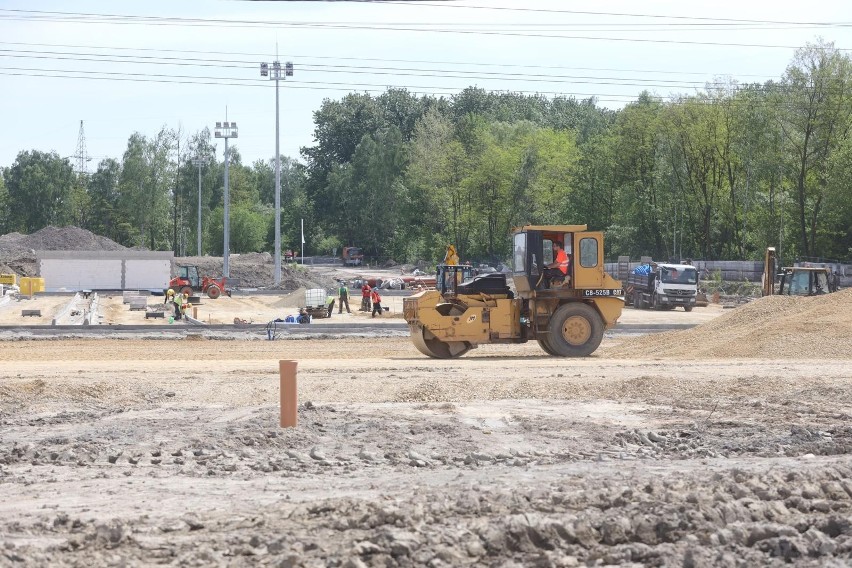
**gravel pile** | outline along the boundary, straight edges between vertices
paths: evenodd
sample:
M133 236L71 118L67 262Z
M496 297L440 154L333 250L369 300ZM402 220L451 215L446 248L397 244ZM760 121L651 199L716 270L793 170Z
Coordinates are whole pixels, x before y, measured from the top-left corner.
M280 286L274 286L274 261L272 256L269 252L232 255L229 258L230 278L238 281L238 286L244 288L254 287L273 288L284 290L290 290L318 288L334 289L338 286L333 280L313 273L309 268L294 264L282 264L282 277ZM175 257L175 265L197 265L200 275L206 275L220 278L223 273L223 257L204 256L202 257Z
M76 227L55 227L49 226L28 235L15 232L0 236L0 273L14 273L20 276L37 276L36 250L116 251L128 248L110 239L97 235L87 230ZM241 287L274 287L274 263L271 255L265 252L234 255L230 257L231 278L238 280ZM301 288L321 288L334 289L337 285L331 279L313 274L311 270L300 265L284 264L282 268L282 283L275 288L283 290L295 290ZM198 266L200 274L220 278L223 272L223 257L175 257L175 264L193 264Z
M832 294L809 297L768 296L743 305L711 321L688 330L649 335L626 340L614 347L600 351L606 357L637 358L652 356L680 358L712 357L733 358L832 359L852 359L852 288Z
M107 238L96 235L90 231L76 227L57 227L49 226L28 235L15 232L0 236L0 272L7 273L15 273L21 276L36 276L36 250L79 250L83 251L112 250L122 250L127 248Z
M122 250L127 248L107 238L96 235L90 231L76 227L55 227L49 226L29 235L25 235L18 233L11 233L0 237L0 251L4 254L25 254L37 250Z

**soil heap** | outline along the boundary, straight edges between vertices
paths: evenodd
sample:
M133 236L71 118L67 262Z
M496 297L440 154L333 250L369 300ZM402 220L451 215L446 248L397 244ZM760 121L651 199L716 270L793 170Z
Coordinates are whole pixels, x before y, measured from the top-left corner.
M0 273L14 273L21 277L37 275L37 260L35 251L40 250L113 251L128 248L110 239L74 226L63 227L49 226L28 235L15 232L0 236ZM237 280L240 287L272 287L274 283L274 264L271 254L265 253L232 254L229 259L231 278ZM282 282L277 288L283 290L296 290L300 288L320 288L333 289L338 287L333 280L312 273L310 269L302 265L284 264L282 268ZM198 265L200 274L221 278L223 271L223 257L175 257L175 266L182 264Z
M274 288L287 291L303 288L309 289L316 288L335 289L338 285L329 278L317 275L303 265L286 263L282 264L282 274L280 286L274 286L274 261L271 254L267 252L261 253L246 253L229 256L230 278L237 281L237 286L243 288L251 288L255 287ZM175 265L196 265L201 276L206 275L221 279L223 272L223 257L204 256L202 257L175 257Z
M603 356L619 358L641 358L649 356L684 359L695 358L848 359L852 359L852 288L830 294L810 297L770 296L757 299L711 321L688 330L667 332L628 339L609 349L601 350Z
M49 226L28 235L15 232L0 236L0 273L15 273L21 276L37 276L37 260L35 254L35 250L78 250L82 251L115 250L122 250L126 248L108 238L97 235L87 230L72 226L66 227L57 227Z

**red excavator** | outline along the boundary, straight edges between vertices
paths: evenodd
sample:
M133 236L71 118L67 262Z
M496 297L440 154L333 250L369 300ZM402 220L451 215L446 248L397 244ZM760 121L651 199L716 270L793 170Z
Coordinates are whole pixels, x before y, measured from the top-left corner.
M230 296L230 291L226 289L225 283L226 279L217 280L207 276L199 277L197 266L191 265L182 265L178 267L178 275L170 280L168 287L181 294L186 293L193 296L195 292L205 293L210 299L217 299L223 292Z

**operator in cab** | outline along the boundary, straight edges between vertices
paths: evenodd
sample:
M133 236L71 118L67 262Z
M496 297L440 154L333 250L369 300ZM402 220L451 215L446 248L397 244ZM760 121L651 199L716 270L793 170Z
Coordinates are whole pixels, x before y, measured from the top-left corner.
M567 252L564 250L562 242L554 240L553 244L554 262L547 265L544 271L545 287L550 287L550 282L554 280L561 280L563 286L568 284L570 279L568 275L569 259Z

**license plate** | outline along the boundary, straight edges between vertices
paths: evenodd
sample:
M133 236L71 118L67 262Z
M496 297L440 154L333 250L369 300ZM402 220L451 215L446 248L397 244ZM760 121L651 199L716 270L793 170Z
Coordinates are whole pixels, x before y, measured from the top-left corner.
M600 297L619 296L623 295L623 289L586 289L582 291L584 297Z

